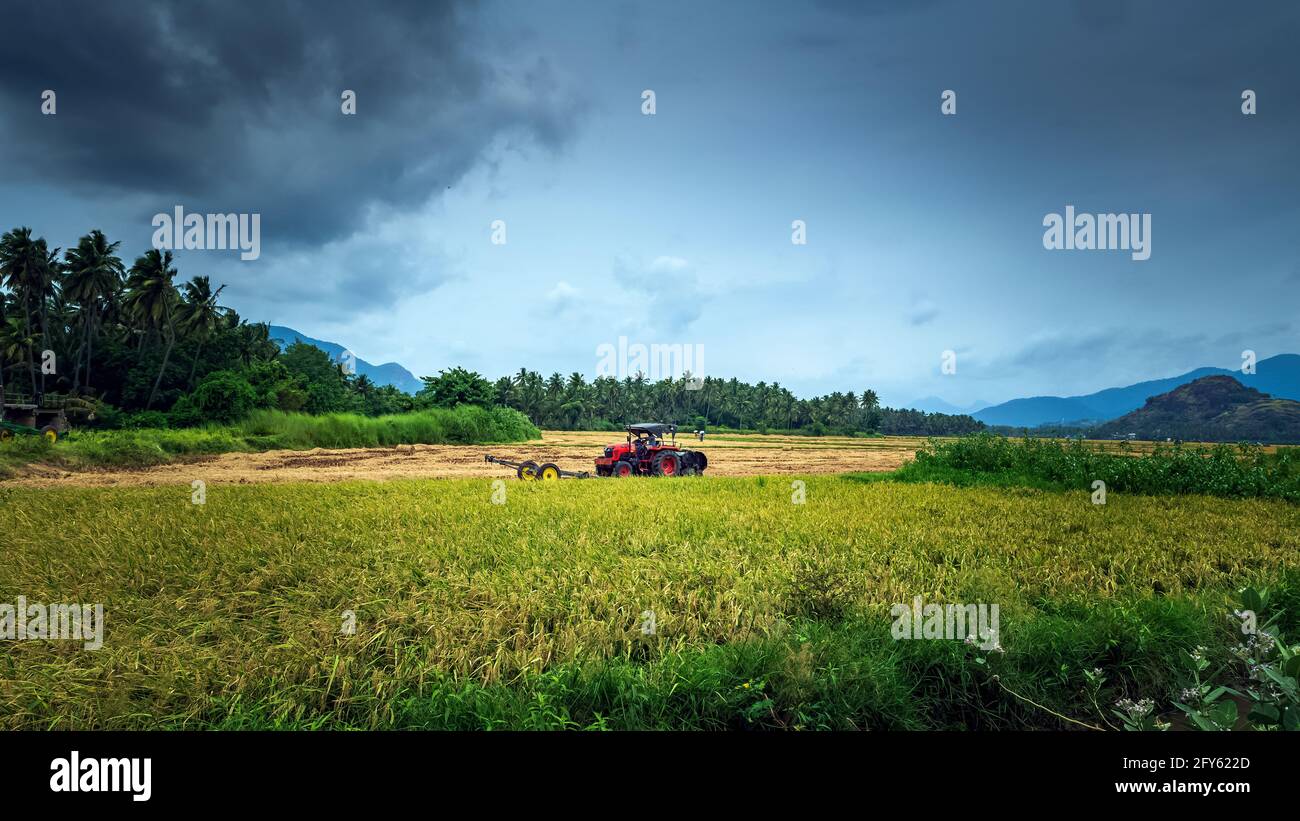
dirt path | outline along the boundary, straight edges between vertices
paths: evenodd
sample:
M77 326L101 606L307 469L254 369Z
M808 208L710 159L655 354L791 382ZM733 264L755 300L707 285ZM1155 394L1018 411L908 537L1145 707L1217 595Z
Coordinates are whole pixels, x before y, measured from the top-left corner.
M197 478L209 483L241 483L404 479L408 478L511 477L511 470L482 461L485 453L508 459L553 462L566 470L589 470L604 446L621 440L619 433L591 432L544 432L542 440L502 445L419 445L383 448L236 453L199 457L171 464L139 469L118 468L72 472L61 469L35 467L29 475L6 483L43 486L108 486L188 484ZM748 435L716 435L701 442L685 438L678 439L684 446L704 451L710 460L707 475L730 476L831 473L853 471L883 471L895 469L911 456L924 440L910 437L891 437L871 439Z

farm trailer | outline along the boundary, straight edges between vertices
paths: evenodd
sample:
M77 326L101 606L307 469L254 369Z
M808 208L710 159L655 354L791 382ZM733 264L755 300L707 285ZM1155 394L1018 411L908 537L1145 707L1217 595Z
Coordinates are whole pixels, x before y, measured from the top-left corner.
M67 418L68 402L67 398L35 397L6 393L0 408L0 440L12 439L16 435L40 435L54 443L69 427Z

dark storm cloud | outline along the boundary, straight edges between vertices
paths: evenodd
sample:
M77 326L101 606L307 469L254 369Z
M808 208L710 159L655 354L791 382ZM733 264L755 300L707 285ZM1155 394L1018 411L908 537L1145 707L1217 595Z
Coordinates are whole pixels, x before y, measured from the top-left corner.
M577 107L542 60L507 68L499 58L490 64L475 36L472 4L451 2L323 3L280 0L242 4L223 0L176 3L122 0L110 3L34 3L6 9L4 46L0 51L0 164L9 180L29 179L94 196L140 195L142 221L179 203L190 211L259 212L267 244L285 240L317 243L350 234L371 205L413 207L456 182L492 143L535 143L552 149L565 142ZM42 117L39 107L43 89L57 92L57 115ZM344 117L339 108L343 89L357 92L357 115Z
M264 314L274 314L274 305L309 306L313 316L328 321L342 321L353 314L390 309L404 298L429 291L446 282L456 280L462 273L453 261L428 244L414 245L382 237L360 235L343 242L326 244L318 250L283 254L274 263L271 277L230 259L213 273L220 279L239 286L241 293ZM182 252L178 258L182 271L204 263L191 255L202 255L206 252Z

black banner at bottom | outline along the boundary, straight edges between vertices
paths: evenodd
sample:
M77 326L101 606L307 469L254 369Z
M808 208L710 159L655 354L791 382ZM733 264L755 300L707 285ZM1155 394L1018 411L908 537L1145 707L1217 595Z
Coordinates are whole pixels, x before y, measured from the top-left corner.
M609 796L653 801L693 795L692 803L719 801L731 806L770 801L773 789L809 807L856 798L897 795L933 804L1051 800L1082 808L1191 799L1222 809L1260 798L1277 800L1294 794L1298 736L1284 733L1164 734L1015 733L713 734L649 733L580 734L363 732L353 733L214 733L19 732L0 734L0 789L6 802L21 799L50 807L112 807L129 812L192 807L210 809L274 806L339 809L401 799L488 801L494 809Z

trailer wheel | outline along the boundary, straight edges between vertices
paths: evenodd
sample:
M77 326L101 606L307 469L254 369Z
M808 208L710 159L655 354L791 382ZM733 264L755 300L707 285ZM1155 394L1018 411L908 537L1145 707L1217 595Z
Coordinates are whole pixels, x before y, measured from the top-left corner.
M538 470L537 476L540 481L558 481L560 478L560 470L554 463L545 463Z
M59 434L57 428L52 425L47 425L41 429L41 435L52 444L57 442Z
M537 476L538 466L536 462L530 460L521 463L517 469L517 477L521 480L534 480Z
M13 439L14 433L7 429L0 428L0 442L6 442Z

